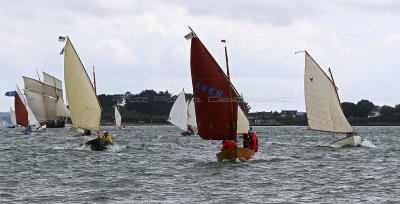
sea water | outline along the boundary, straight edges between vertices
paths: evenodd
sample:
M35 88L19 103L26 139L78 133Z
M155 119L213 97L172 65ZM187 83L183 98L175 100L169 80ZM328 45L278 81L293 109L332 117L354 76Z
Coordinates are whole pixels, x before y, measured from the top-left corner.
M154 127L128 127L122 130L115 127L101 127L109 132L115 144L109 150L100 152L92 151L88 147L79 145L96 137L73 137L77 132L64 133L66 129L50 129L23 136L21 128L12 129L0 128L0 203L139 203L143 202L196 203L285 203L289 202L302 203L363 203L400 202L400 127L354 127L363 139L362 146L353 148L334 148L329 144L344 136L318 132L308 131L306 127L254 127L259 140L259 149L254 159L244 162L216 162L216 155L222 146L221 141L202 140L199 136L181 136L178 128L169 126Z

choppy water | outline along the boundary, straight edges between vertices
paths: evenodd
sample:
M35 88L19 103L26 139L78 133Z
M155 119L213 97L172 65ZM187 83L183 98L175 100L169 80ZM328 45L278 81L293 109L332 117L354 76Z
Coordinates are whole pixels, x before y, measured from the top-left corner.
M22 135L19 129L0 128L0 203L121 203L160 202L183 203L193 202L216 203L286 203L290 202L323 203L355 203L400 202L400 177L399 173L400 161L400 127L355 127L364 140L362 147L355 148L337 148L329 147L329 143L341 138L329 134L307 131L305 127L255 127L259 140L259 151L253 160L245 162L217 162L215 155L221 147L220 141L206 141L197 136L187 137L180 136L180 131L174 127L129 127L123 131L112 127L104 127L103 130L108 130L117 145L110 150L103 152L95 152L77 145L90 139L72 137L73 133L64 133L65 129L50 129L30 135Z

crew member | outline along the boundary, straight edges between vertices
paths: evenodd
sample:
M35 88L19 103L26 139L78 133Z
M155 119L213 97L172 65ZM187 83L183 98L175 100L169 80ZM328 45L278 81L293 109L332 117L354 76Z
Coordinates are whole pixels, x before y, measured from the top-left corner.
M236 146L234 142L235 141L229 140L225 140L222 142L223 146L221 150L222 151L226 149L228 149L235 148Z
M107 131L104 131L103 136L102 138L110 142L112 142L112 140Z
M258 149L258 139L255 133L252 129L253 128L250 128L249 135L250 135L249 144L250 146L249 147L250 149L255 151L256 153Z
M91 131L87 129L85 129L83 134L81 135L84 136L90 136L91 135Z
M193 136L195 134L191 126L192 125L188 125L188 130Z

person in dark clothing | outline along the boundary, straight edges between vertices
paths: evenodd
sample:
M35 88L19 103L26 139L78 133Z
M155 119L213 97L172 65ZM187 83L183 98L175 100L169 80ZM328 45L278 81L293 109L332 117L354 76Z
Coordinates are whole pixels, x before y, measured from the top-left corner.
M249 139L248 134L243 134L243 148L249 148Z
M85 129L84 133L81 135L86 136L90 136L91 135L91 131L87 129Z

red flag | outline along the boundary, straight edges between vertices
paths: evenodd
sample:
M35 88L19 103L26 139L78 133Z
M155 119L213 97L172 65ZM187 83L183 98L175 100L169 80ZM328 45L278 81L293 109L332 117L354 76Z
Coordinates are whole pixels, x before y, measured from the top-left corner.
M226 40L221 40L222 43L226 43Z

